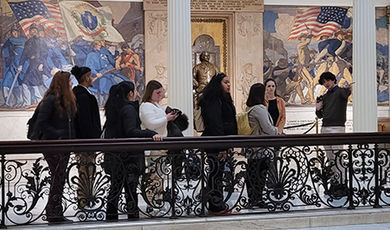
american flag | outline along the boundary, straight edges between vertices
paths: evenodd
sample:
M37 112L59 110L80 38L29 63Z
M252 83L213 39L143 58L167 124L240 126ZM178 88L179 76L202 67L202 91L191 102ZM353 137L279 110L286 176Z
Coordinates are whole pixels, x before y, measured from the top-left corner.
M313 7L306 10L298 11L295 20L295 22L290 32L288 40L293 40L298 39L300 35L309 33L306 30L310 29L314 38L318 38L324 35L332 36L336 32L340 30L344 22L346 16L347 10L346 8L338 7Z
M22 28L24 32L28 38L30 37L29 33L29 29L32 24L41 25L47 30L52 28L61 36L66 36L65 30L61 14L58 3L53 3L47 0L39 1L41 0L27 0L29 1L12 2L8 2L14 14Z

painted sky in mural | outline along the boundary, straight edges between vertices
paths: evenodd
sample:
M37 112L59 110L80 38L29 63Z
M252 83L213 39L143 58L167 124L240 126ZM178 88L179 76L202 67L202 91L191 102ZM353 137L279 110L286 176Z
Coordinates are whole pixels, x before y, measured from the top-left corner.
M143 94L145 82L143 70L144 62L144 46L143 7L141 2L131 2L63 1L59 2L43 0L26 0L24 1L9 1L7 5L2 4L1 21L1 32L0 99L0 108L7 109L24 109L36 105L41 99L50 84L53 74L60 70L69 71L73 65L86 66L91 68L95 83L89 89L98 99L100 106L104 104L111 86L121 81L132 81L136 84L139 94ZM73 78L73 84L77 85L77 81Z
M314 104L317 96L323 94L325 89L318 84L319 75L328 70L337 76L339 85L345 84L352 81L352 12L352 8L344 7L285 7L265 6L264 19L264 78L272 77L278 82L278 93L290 104ZM384 9L377 9L377 59L378 103L388 103L389 98L388 93L388 33Z

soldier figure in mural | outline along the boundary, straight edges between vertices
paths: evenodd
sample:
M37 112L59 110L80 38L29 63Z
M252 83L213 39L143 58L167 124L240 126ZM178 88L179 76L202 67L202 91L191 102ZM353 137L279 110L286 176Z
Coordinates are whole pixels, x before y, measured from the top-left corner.
M141 67L141 63L140 58L137 53L134 52L127 43L124 43L121 47L121 48L123 52L119 55L117 59L116 58L115 68L121 72L119 73L127 77L134 83L135 83L136 70L137 71L143 72L143 68Z
M98 97L98 101L99 105L103 105L107 98L109 93L111 86L116 84L122 81L128 81L130 80L116 71L115 66L115 59L108 50L104 47L102 47L102 41L97 41L97 40L93 42L93 50L87 55L86 62L86 66L88 66L93 74L94 80L92 91L93 93L97 93Z
M29 33L31 37L26 41L19 63L18 72L22 71L26 73L22 76L19 76L18 79L22 86L22 93L24 105L29 105L37 103L42 99L42 96L45 90L44 85L44 75L48 76L50 73L47 62L48 52L48 48L46 43L39 35L39 31L37 26L34 24L29 27ZM25 67L27 70L23 71ZM28 67L25 66L28 64Z
M20 107L23 103L20 90L18 81L17 77L22 77L23 73L21 71L17 71L26 40L26 38L20 36L20 28L16 23L11 29L11 37L6 40L3 46L3 57L5 62L4 75L2 85L3 93L5 100L4 102L6 107Z
M219 71L218 67L209 61L210 57L209 53L205 51L203 51L200 55L200 63L194 66L193 69L193 80L194 98L193 96L194 102L194 124L195 130L199 132L203 131L204 126L200 123L201 117L201 112L199 107L198 106L198 100L199 96L205 87L209 82L213 76L220 72Z
M298 64L297 71L298 77L302 83L304 81L306 82L306 86L308 89L312 88L313 82L311 74L310 74L308 69L310 61L310 50L308 47L312 39L311 30L308 30L309 34L310 35L303 34L299 37L299 41L300 41L297 46ZM301 104L311 103L315 103L313 92L309 90L308 90L305 99L302 101L301 99Z
M290 56L292 62L290 66L286 58L281 58L277 61L276 66L272 69L272 73L271 77L275 80L276 84L278 85L276 93L281 97L287 102L289 101L291 96L295 91L298 95L301 101L306 101L298 78L297 67L296 69L297 56Z

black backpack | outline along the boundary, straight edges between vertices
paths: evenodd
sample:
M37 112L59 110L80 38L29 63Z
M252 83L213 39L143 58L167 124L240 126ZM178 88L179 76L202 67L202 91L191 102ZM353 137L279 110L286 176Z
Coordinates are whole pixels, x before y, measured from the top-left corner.
M38 105L34 112L33 116L28 120L27 125L28 125L27 138L31 140L37 140L41 139L42 135L42 133L39 128L40 127L36 127L36 122L38 117L39 109L39 105Z

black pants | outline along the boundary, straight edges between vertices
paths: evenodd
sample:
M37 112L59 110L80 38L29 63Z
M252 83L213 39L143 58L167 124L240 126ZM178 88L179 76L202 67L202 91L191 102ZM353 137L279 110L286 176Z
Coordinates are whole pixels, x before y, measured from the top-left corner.
M209 206L208 209L213 212L217 212L222 211L227 209L226 205L224 201L223 190L223 178L225 163L227 163L223 160L218 159L218 153L207 153L208 161L209 166L210 170L207 180L207 192L208 190L207 198Z
M246 178L247 190L249 201L249 205L252 206L259 205L259 203L263 202L262 196L266 181L267 174L269 167L268 158L262 158L258 159L248 159L248 165Z
M135 219L139 218L138 199L136 191L139 179L140 174L140 170L138 165L133 162L123 161L117 161L113 162L110 162L110 169L109 173L111 180L110 188L107 200L106 220L118 220L118 208L119 198L121 194L124 188L125 193L126 203L126 211L129 219Z
M48 164L49 169L51 174L50 188L47 206L46 207L46 214L49 221L58 221L63 218L62 199L66 176L66 170L70 155L70 152L64 153L43 153L44 157Z

